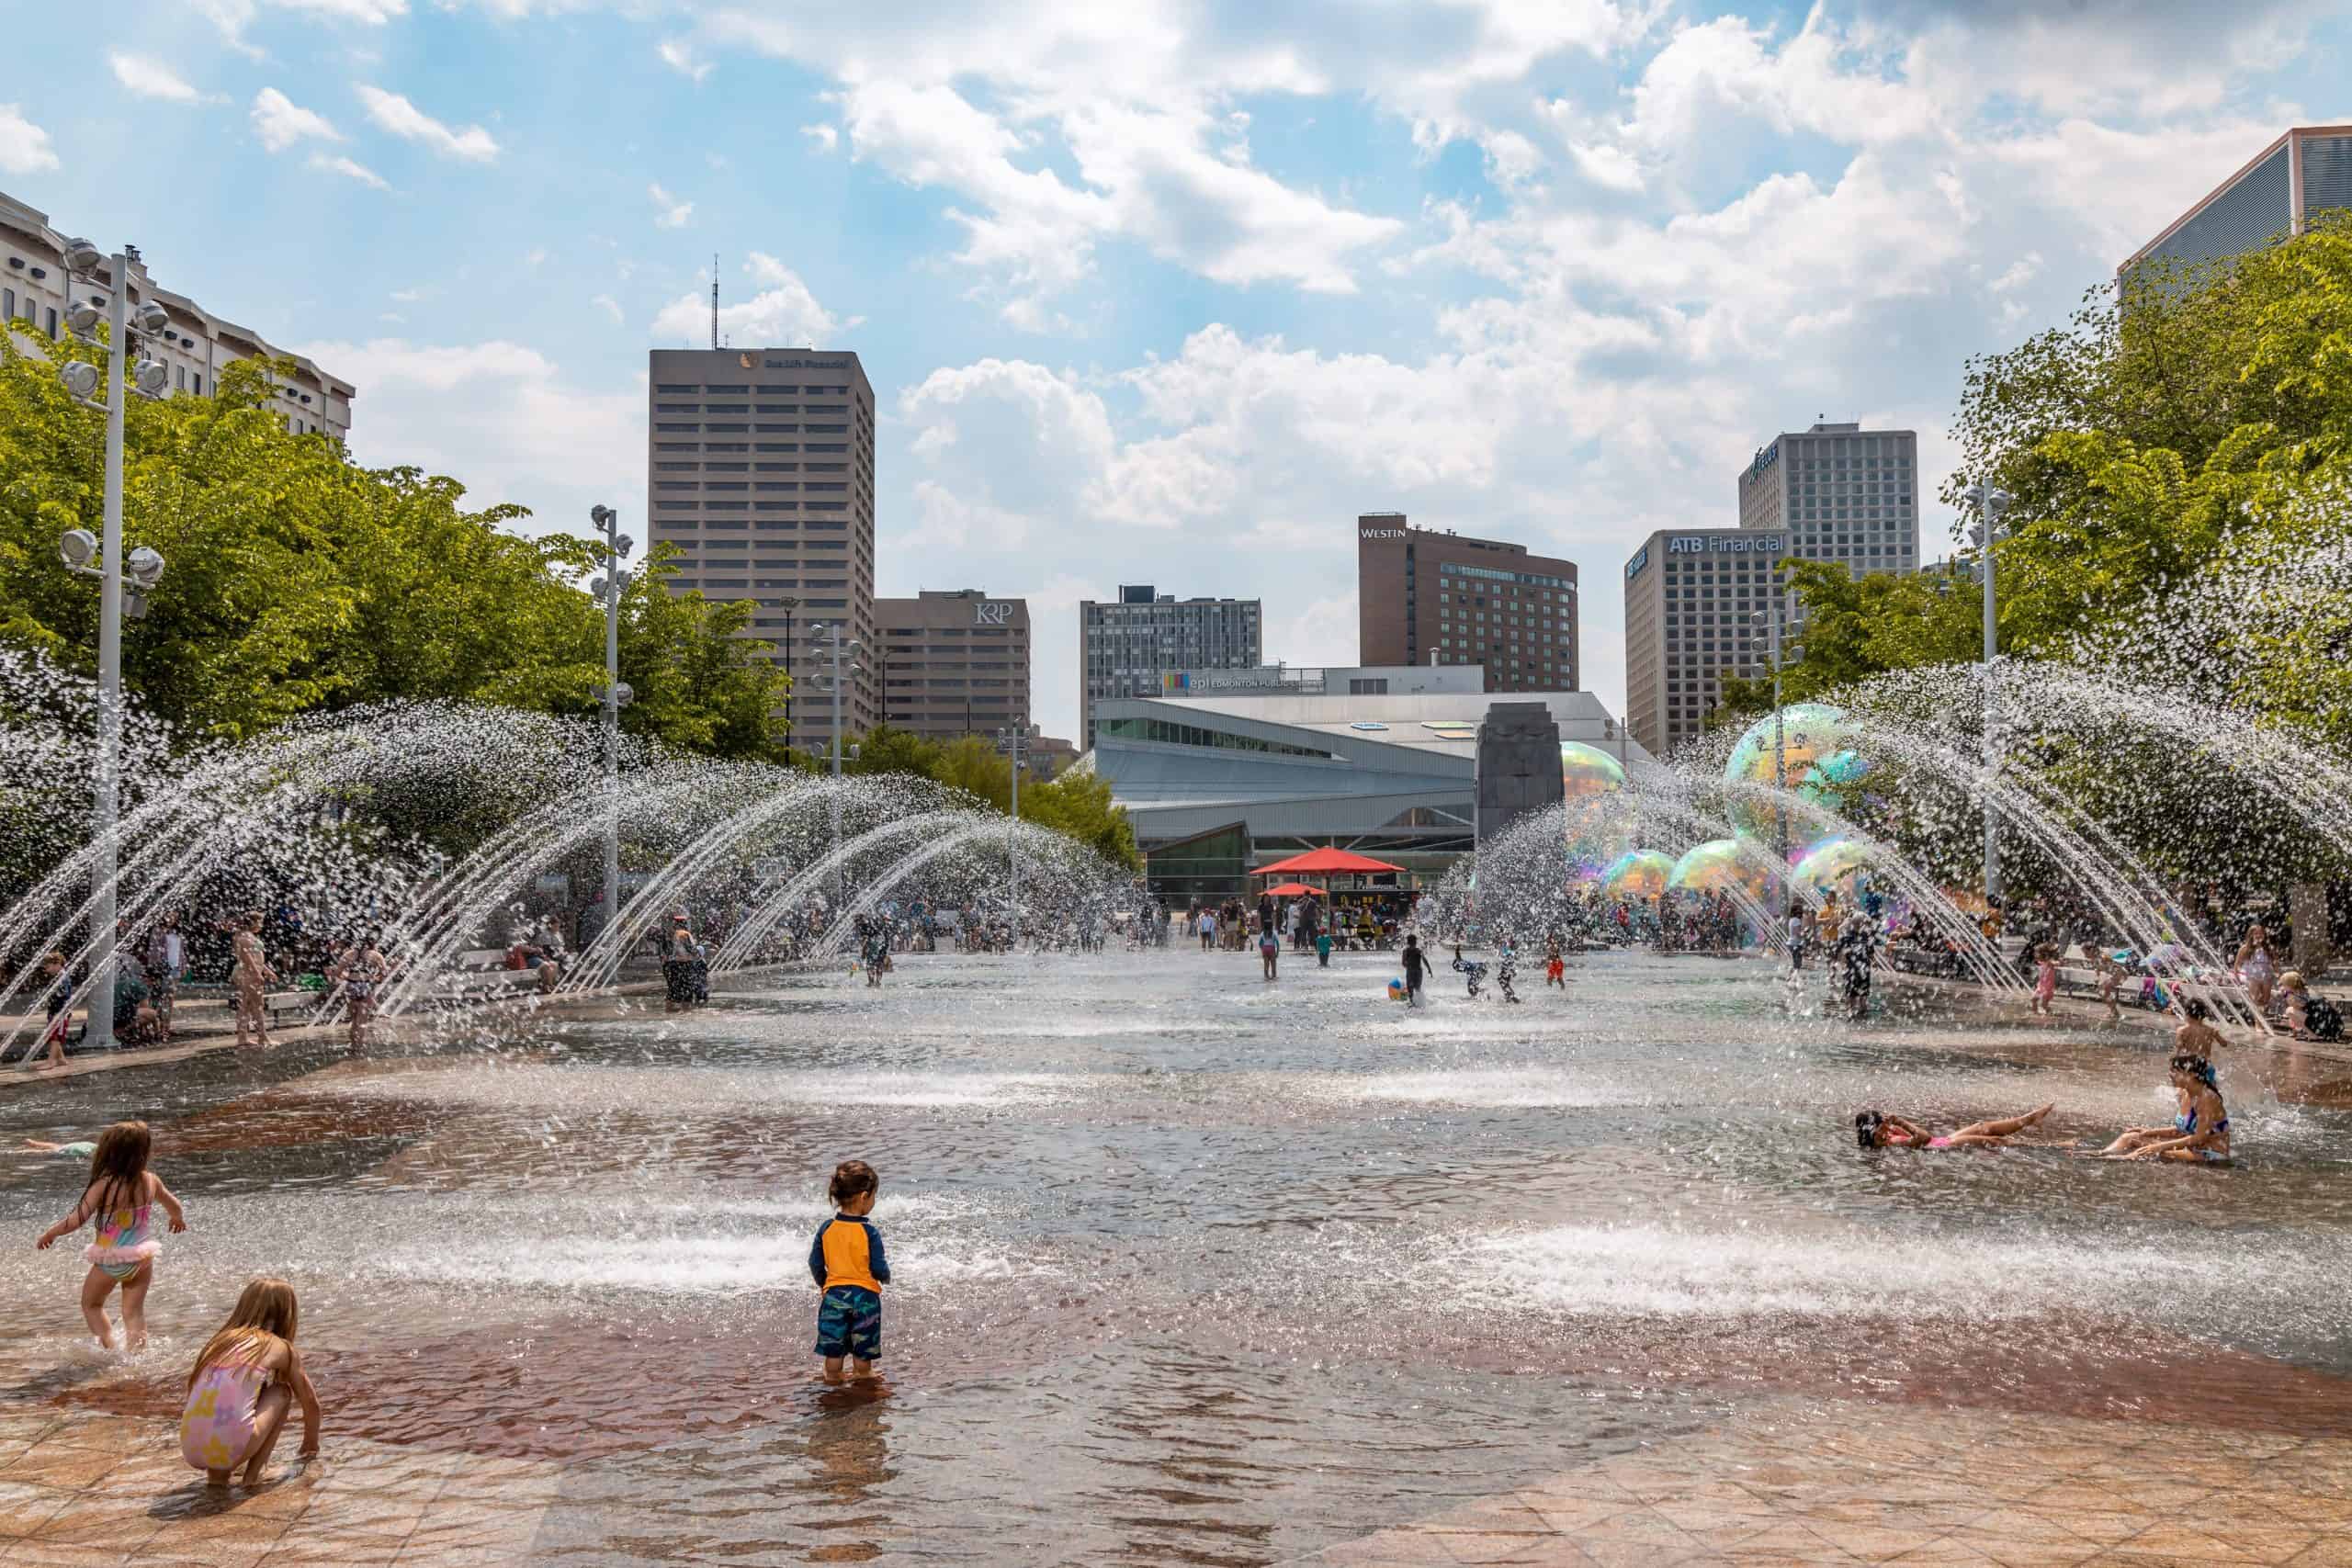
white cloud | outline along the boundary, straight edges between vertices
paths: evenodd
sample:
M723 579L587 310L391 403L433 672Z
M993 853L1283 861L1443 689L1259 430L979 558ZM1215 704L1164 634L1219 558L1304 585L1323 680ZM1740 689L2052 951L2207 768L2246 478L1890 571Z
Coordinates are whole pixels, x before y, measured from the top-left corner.
M605 502L627 507L644 493L645 403L641 384L618 391L585 389L566 378L561 367L534 349L505 341L443 345L390 336L365 342L322 342L299 345L297 351L362 387L366 415L355 423L350 443L356 458L367 464L414 464L463 479L472 506L513 502L534 509L526 532L581 531L588 506ZM466 409L465 419L449 418L453 406Z
M680 201L656 182L649 186L649 196L656 209L655 221L658 227L673 229L684 227L690 221L694 209L693 201Z
M610 294L599 294L592 299L591 303L605 311L614 325L621 325L625 319L623 310L619 303Z
M24 117L17 104L0 102L0 169L14 174L30 174L61 166L47 131Z
M661 41L657 47L658 55L664 63L698 84L708 76L714 67L708 62L697 59L689 42L683 39L668 39Z
M382 26L407 14L407 0L189 0L192 8L212 23L231 47L258 58L262 51L247 43L243 35L264 9L299 14L316 20Z
M488 131L477 125L457 130L425 114L403 96L364 84L354 86L370 119L380 128L399 137L422 143L441 155L473 162L494 161L501 148Z
M723 304L719 313L720 333L730 341L742 344L781 346L820 346L862 321L863 317L842 319L822 306L798 275L771 255L754 252L741 269L764 287L750 300ZM654 339L692 346L707 343L710 322L708 294L702 290L675 299L658 312L651 328Z
M813 123L800 127L800 134L808 139L818 152L829 153L836 150L839 143L839 133L834 126L823 123Z
M424 290L413 288L393 290L390 297L396 301L405 303L413 303L422 300L424 297Z
M337 175L381 190L390 188L388 182L368 167L347 157L318 152L309 158L309 166L312 169Z
M329 120L313 111L295 105L276 87L265 87L256 94L250 110L250 120L264 148L276 153L307 138L337 142L344 139Z
M171 102L192 104L201 101L203 96L167 65L150 57L111 52L108 56L108 65L118 84L134 95Z

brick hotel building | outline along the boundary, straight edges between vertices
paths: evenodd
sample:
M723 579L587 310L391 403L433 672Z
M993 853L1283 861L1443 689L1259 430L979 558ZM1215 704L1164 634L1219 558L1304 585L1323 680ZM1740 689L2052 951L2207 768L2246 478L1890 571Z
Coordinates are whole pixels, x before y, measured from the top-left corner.
M1374 513L1357 517L1360 637L1357 662L1363 665L1482 664L1489 692L1558 692L1579 690L1577 567L1571 561L1531 554L1524 546L1412 527L1403 513Z

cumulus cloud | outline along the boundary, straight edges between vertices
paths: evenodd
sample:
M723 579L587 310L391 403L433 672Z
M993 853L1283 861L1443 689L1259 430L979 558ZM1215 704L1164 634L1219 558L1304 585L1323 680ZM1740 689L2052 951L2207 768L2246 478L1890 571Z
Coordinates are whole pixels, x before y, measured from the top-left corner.
M352 23L378 28L408 14L406 0L190 0L191 8L212 23L226 42L248 55L258 57L262 51L246 41L245 33L265 9L296 15L328 23Z
M680 201L657 182L649 186L649 196L655 208L655 222L657 226L671 229L682 228L690 221L694 209L693 201Z
M320 152L312 154L308 162L311 168L348 178L379 190L390 189L389 184L372 170L348 157Z
M0 103L0 169L14 174L29 174L59 167L59 162L47 131L26 118L16 103Z
M111 51L108 56L109 68L118 84L134 95L170 102L191 104L201 101L202 95L167 65L150 57Z
M440 155L472 162L493 162L500 151L499 145L487 130L478 125L457 130L422 111L406 96L361 83L354 87L372 122L391 134L423 144Z
M696 56L689 41L683 39L674 38L662 39L656 48L659 58L667 65L698 84L709 75L714 66Z
M250 120L265 150L279 152L305 139L339 142L344 138L326 118L296 105L276 87L265 87L256 94L250 110Z

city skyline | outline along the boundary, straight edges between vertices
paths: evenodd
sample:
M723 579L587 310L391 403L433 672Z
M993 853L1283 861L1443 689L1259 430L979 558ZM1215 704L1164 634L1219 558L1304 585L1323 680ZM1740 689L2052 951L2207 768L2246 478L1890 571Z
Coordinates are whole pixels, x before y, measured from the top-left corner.
M1098 28L1055 9L958 7L893 33L875 18L797 17L789 32L759 7L263 3L127 6L107 30L46 40L46 68L0 93L0 187L106 246L134 242L170 285L356 386L356 457L451 472L479 501L533 506L529 527L584 532L587 505L608 501L646 536L647 350L707 344L711 253L720 253L721 330L737 345L801 344L859 353L876 392L876 592L899 596L986 581L1035 616L1035 717L1051 734L1078 728L1077 603L1133 581L1264 601L1267 657L1353 663L1358 614L1343 520L1380 509L1580 562L1584 684L1623 706L1622 561L1652 531L1734 525L1724 480L1765 434L1829 419L1919 432L1921 559L1949 554L1950 515L1937 502L1963 357L2062 321L2078 295L2291 126L2346 119L2333 80L2346 27L2312 6L2256 5L2219 40L2191 9L2089 4L2052 20L2025 6L1653 7L1597 1L1537 18L1502 4L1412 8L1371 38L1343 24L1143 7Z

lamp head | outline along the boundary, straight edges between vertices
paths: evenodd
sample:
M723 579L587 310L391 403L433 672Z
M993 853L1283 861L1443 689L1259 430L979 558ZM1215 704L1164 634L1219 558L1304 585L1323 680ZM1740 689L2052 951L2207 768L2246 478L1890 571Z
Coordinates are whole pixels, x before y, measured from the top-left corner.
M141 359L134 367L133 377L136 389L141 395L151 398L160 398L169 390L169 368L161 362L151 359Z
M85 299L76 299L69 304L64 313L64 320L70 331L76 335L86 338L93 335L104 315L104 310L100 306Z
M70 274L85 275L94 271L103 258L97 247L86 238L76 237L67 240L62 249L63 262Z
M607 585L606 579L600 576L591 580L588 585L592 597L600 600L605 596Z
M614 545L616 554L625 559L633 551L634 540L628 536L623 534L616 536Z
M80 400L88 401L95 398L99 389L101 378L97 367L79 360L67 362L59 370L60 380L69 394Z
M616 706L626 706L633 702L634 694L633 687L627 682L616 682L613 688L613 694Z
M125 564L127 574L141 590L153 590L165 570L165 558L152 547L141 547L130 552Z
M592 524L601 529L609 527L615 520L616 515L611 508L601 503L593 507L590 513Z
M59 546L61 558L68 567L77 570L85 569L96 556L99 546L97 538L88 529L74 528L61 536Z
M148 300L140 304L133 317L133 324L139 332L151 334L161 334L169 324L168 311L157 301Z

